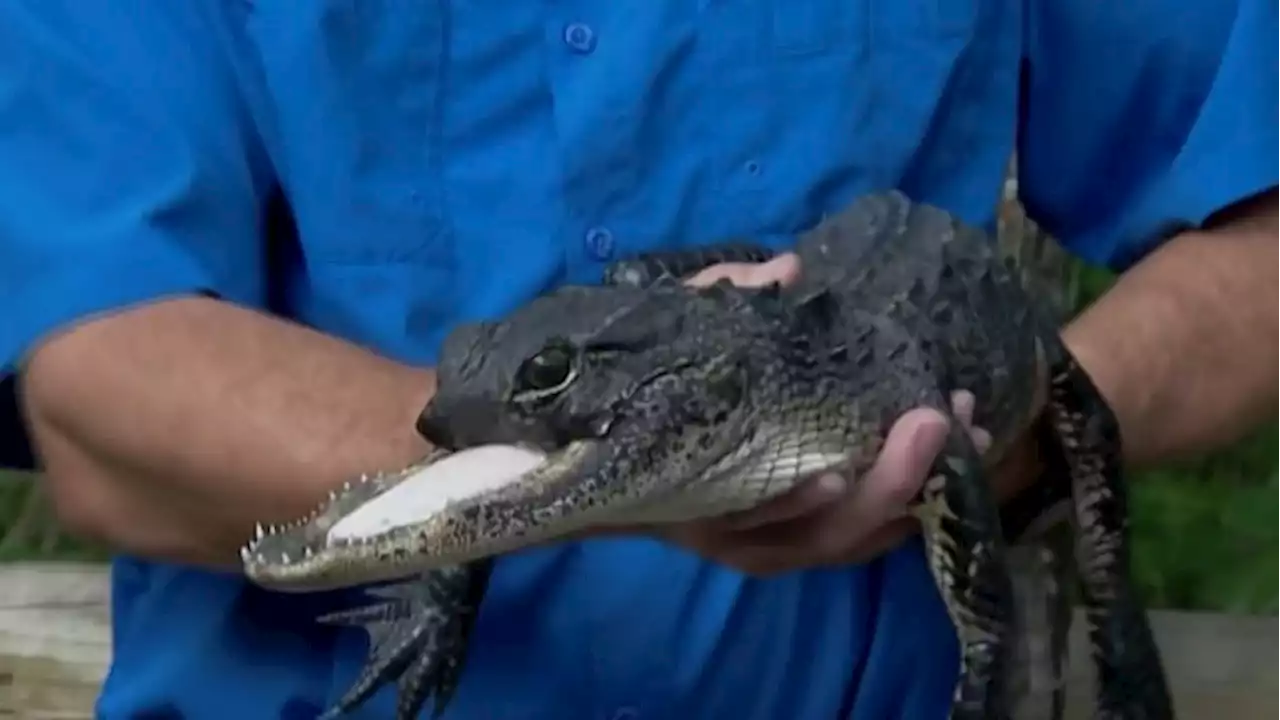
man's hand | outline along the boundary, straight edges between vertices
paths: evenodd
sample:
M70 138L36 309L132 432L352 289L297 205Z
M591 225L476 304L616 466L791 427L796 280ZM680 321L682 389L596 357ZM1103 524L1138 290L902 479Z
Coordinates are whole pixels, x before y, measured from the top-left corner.
M910 411L895 423L874 466L861 478L830 474L813 478L787 494L755 509L716 519L684 524L662 530L665 537L702 555L752 574L773 574L815 566L864 562L896 545L915 530L915 522L907 514L907 504L916 496L945 440L949 428L947 418L934 409L922 408ZM764 264L723 264L711 267L689 281L702 286L725 278L742 287L792 283L799 274L799 260L794 254L784 254ZM975 401L970 393L958 393L953 399L953 414L968 426ZM983 430L969 428L981 450L990 444L990 438Z

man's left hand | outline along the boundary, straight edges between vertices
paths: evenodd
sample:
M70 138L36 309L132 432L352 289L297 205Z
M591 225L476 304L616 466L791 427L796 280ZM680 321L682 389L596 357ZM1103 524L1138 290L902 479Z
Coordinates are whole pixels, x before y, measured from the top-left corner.
M916 530L916 523L908 514L908 506L924 483L949 431L948 418L933 408L917 408L906 413L893 425L873 466L858 479L831 472L807 481L786 494L755 509L720 518L681 524L662 531L668 539L701 555L752 574L767 575L816 566L864 562L892 548ZM799 260L794 254L784 254L764 264L728 263L710 267L689 281L702 286L725 278L740 286L787 285L799 275ZM989 434L970 425L975 398L964 391L953 396L952 415L966 425L980 450L991 444Z

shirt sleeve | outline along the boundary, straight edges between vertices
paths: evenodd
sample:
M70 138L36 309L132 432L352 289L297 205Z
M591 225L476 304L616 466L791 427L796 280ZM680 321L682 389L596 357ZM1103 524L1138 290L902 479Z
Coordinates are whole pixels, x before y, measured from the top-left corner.
M1018 154L1020 194L1029 214L1079 257L1123 271L1176 231L1199 226L1214 212L1277 185L1277 8L1271 0L1138 0L1127 2L1071 2L1035 0L1028 5L1023 103Z
M252 303L263 294L263 266L258 214L270 181L230 59L227 27L213 9L223 3L148 2L144 12L107 0L8 0L0 4L0 309L0 376L12 371L42 337L86 318L167 296L208 292Z

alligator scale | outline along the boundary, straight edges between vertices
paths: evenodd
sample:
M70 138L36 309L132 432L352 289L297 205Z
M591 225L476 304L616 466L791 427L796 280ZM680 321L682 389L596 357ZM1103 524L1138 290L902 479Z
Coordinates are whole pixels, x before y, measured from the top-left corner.
M1068 522L1074 538L1071 556L1097 671L1096 718L1163 720L1173 715L1163 670L1145 615L1129 582L1126 496L1116 418L1059 339L1056 320L1036 305L988 237L938 209L890 192L865 197L798 238L802 277L785 288L689 287L680 280L716 262L766 259L771 252L745 243L651 254L609 267L604 285L562 287L495 321L460 326L446 338L438 361L438 392L419 418L419 431L439 449L417 466L352 482L310 517L290 526L264 530L242 551L247 577L268 588L296 592L392 581L371 591L386 601L341 612L325 620L366 626L372 639L367 667L330 716L357 706L388 682L398 684L399 719L414 718L430 695L444 709L462 672L466 644L496 555L610 524L668 523L752 508L823 470L865 471L875 458L890 424L907 409L924 405L949 413L951 392L968 389L976 398L974 423L990 432L994 443L981 453L958 421L912 509L921 524L929 564L960 640L961 658L951 718L958 720L1011 719L1017 702L1015 652L1028 627L1020 607L1039 600L1016 596L1009 546L1036 524ZM1035 432L1049 467L1038 486L1002 509L988 488L987 469L1024 433ZM1062 638L1069 616L1050 614L1051 635Z

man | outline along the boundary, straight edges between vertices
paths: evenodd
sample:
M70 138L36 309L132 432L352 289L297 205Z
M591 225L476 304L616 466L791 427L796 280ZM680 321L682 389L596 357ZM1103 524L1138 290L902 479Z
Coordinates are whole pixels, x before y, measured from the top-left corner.
M953 0L568 3L399 3L382 0L120 3L97 0L8 0L0 13L0 360L19 374L25 415L63 520L119 549L113 576L115 660L97 709L99 718L311 718L352 680L366 649L361 633L315 627L313 617L352 601L350 592L284 597L252 588L234 573L236 550L255 520L297 516L347 477L412 461L426 449L412 422L432 392L434 351L451 325L504 312L559 282L595 280L606 261L645 249L752 235L784 248L793 235L862 193L891 186L990 226L1008 156L1017 138L1024 198L1034 215L1081 257L1131 270L1111 293L1066 330L1071 345L1117 410L1133 465L1219 446L1272 411L1276 384L1276 10L1264 0L1100 3ZM874 474L858 487L827 477L753 516L678 529L668 539L600 538L518 553L499 562L451 718L944 718L958 661L955 640L914 540L895 522L935 452L942 420L922 411L899 422ZM763 266L717 268L742 283L794 274L793 257ZM262 221L283 197L297 226L293 235ZM359 717L387 717L392 697L384 692ZM1030 476L1012 471L999 482L1010 493Z

